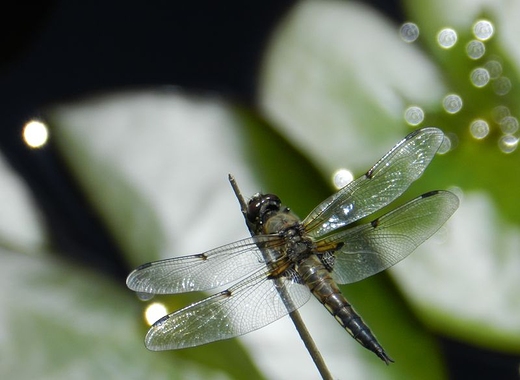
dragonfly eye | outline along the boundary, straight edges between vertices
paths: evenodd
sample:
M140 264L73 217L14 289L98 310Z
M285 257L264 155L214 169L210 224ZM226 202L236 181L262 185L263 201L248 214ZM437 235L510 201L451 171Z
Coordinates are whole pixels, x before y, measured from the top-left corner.
M256 223L263 220L265 215L269 212L274 211L279 211L281 206L281 201L276 195L270 194L255 194L248 203L247 216L248 221L252 223Z

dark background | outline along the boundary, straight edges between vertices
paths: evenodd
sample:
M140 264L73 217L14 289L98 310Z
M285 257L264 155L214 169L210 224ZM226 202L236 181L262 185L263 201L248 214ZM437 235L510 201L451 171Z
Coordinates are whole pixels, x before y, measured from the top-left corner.
M187 89L216 91L246 104L254 105L258 67L264 47L275 25L296 1L274 0L242 2L220 2L208 0L199 2L152 1L74 1L17 2L3 7L0 34L2 53L0 57L0 149L14 168L26 180L43 212L55 246L69 257L123 280L129 270L119 251L84 198L52 144L41 150L29 150L21 141L21 129L27 121L39 116L46 105L98 92L127 88L169 84L182 86ZM518 378L520 358L479 349L439 336L448 364L451 378L505 379ZM399 1L367 1L397 23L404 21Z

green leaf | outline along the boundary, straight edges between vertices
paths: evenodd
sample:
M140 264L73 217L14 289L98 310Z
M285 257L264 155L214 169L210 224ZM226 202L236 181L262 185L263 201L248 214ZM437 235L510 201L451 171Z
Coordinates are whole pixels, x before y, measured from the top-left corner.
M0 278L2 309L1 317L2 331L0 374L1 378L32 379L102 379L135 379L152 378L156 379L205 378L222 378L222 373L209 366L196 366L190 361L171 355L166 360L146 350L142 342L143 329L140 323L140 313L132 296L123 287L89 271L52 259L47 256L33 257L2 250L1 254Z
M23 181L8 165L2 156L0 156L0 177L2 180L2 185L0 188L0 199L4 200L0 204L0 247L11 249L30 254L37 254L48 246L48 242L46 232L38 211L35 207L35 203L29 190Z
M263 61L259 94L259 102L268 120L287 138L310 157L313 163L326 174L346 165L358 172L365 169L374 163L374 152L381 152L406 134L403 115L410 102L421 104L427 110L437 107L436 101L445 91L437 69L420 50L416 49L400 40L395 26L370 8L356 2L319 1L303 1L298 4L277 29L268 47Z

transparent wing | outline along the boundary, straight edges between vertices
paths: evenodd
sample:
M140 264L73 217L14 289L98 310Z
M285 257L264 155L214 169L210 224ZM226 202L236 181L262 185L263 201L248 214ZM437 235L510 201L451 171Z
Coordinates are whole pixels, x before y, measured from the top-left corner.
M446 191L432 191L419 197L369 223L336 233L318 242L318 245L323 244L327 245L342 242L343 246L334 254L334 258L331 262L333 269L332 273L335 281L341 284L356 282L391 267L406 257L421 244L436 232L450 217L458 207L459 201L455 195Z
M170 294L211 289L231 282L241 278L266 266L260 247L275 246L280 244L280 239L273 235L259 235L228 244L201 254L172 258L144 264L139 267L129 274L126 281L128 288L139 293L142 298L151 298L151 296L146 297L146 295L161 294Z
M301 284L299 276L292 270L287 271L285 276L275 279L269 279L266 269L258 272L225 291L221 292L164 317L159 320L151 327L146 336L145 343L147 348L154 351L187 348L238 336L260 328L271 323L306 303L310 297L310 291L305 285Z
M412 182L419 178L434 156L443 141L443 132L437 128L430 127L413 131L394 147L382 158L363 176L350 183L317 206L305 219L303 223L309 235L315 238L321 237L335 230L373 213L391 202L401 195L409 186Z

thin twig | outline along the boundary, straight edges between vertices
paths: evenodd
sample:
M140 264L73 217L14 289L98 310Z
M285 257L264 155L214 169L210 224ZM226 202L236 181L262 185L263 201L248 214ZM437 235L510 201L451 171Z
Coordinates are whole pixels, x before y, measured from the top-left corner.
M333 378L324 360L311 335L305 325L298 310L293 310L289 315L293 322L297 330L318 370L320 374L324 380L332 380Z
M302 319L299 312L291 304L286 304L287 310L292 310L289 315L304 344L316 366L322 378L326 380L331 380L333 377L328 369L324 360L312 337ZM239 189L235 179L230 173L229 175L229 181L239 202L242 213L252 236L254 236L255 232L252 227L253 227L247 219L247 205ZM277 288L284 302L286 302L291 299L286 292L286 289L281 285L281 281L277 278Z

